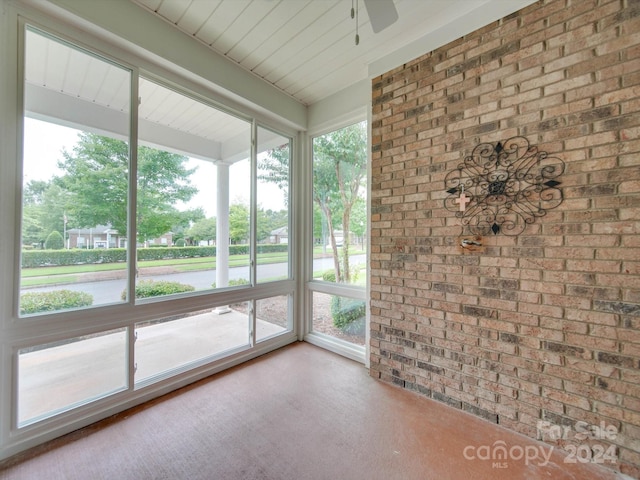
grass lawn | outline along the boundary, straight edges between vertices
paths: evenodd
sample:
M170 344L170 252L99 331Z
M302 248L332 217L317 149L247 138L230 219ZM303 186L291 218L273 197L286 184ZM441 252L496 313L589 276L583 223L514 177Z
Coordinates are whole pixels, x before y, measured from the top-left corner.
M28 268L21 269L21 274L22 278L27 278L47 276L68 275L73 274L123 270L127 267L126 263L122 262L120 263L92 264ZM196 258L173 259L144 261L138 262L138 268L151 267L164 267L168 266L173 267L180 271L188 271L214 269L216 268L216 261L215 257L200 257ZM278 263L287 261L288 257L286 253L278 253L274 254L258 254L258 264L274 263ZM229 263L230 267L237 266L249 265L249 255L235 255L229 257Z
M118 263L92 264L27 268L21 269L21 287L28 287L45 286L53 284L70 284L79 282L80 274L113 271L124 271L127 267L127 263L121 262ZM210 270L216 268L216 257L199 257L192 258L157 260L138 262L138 268L153 267L170 267L179 272ZM272 253L264 254L257 254L257 261L258 265L287 262L289 257L287 253ZM229 267L247 266L251 263L249 255L231 255L229 259ZM314 247L314 257L323 254L323 247ZM352 254L365 253L352 246ZM326 254L331 255L330 250ZM314 273L322 274L322 272L314 272Z

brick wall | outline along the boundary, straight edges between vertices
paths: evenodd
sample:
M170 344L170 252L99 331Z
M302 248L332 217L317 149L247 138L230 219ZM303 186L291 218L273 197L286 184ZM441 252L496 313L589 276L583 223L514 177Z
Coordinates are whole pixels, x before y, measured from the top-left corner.
M371 345L371 375L422 394L532 437L539 437L541 425L565 426L574 445L586 441L575 437L576 422L612 426L618 434L594 443L613 444L618 463L609 466L640 478L640 3L636 0L543 0L374 79L372 92ZM563 202L517 235L493 234L482 236L483 252L464 253L458 245L462 219L446 207L445 177L480 143L493 143L520 135L539 148L561 158L566 167L560 179Z

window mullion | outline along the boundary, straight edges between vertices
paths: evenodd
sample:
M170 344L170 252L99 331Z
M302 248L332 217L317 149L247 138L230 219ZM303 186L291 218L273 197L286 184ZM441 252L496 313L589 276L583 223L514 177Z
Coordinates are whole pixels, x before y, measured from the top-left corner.
M127 252L128 262L127 300L130 305L135 304L135 287L137 267L137 185L138 115L140 102L139 89L139 69L132 69L130 91L130 133L129 138L130 149L129 178L127 230ZM136 367L135 348L136 334L134 325L129 325L127 331L127 356L128 389L134 389Z
M250 284L254 287L257 283L257 154L258 128L255 119L252 123L251 136L250 169L251 174L250 185L250 270L249 274L250 278ZM251 344L255 346L256 340L256 319L255 308L256 310L255 300L251 300L251 313L250 317L251 325Z

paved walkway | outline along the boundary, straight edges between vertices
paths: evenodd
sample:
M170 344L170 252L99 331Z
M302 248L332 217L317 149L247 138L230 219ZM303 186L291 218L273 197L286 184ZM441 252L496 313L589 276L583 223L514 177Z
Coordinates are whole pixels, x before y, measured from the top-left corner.
M48 415L127 388L127 332L123 329L98 336L19 355L19 423L29 422ZM222 315L211 312L196 314L174 321L147 325L136 329L135 360L137 367L134 381L139 382L181 366L219 354L234 348L249 345L249 317L245 314L233 311ZM257 320L257 341L285 331L284 327L262 320Z

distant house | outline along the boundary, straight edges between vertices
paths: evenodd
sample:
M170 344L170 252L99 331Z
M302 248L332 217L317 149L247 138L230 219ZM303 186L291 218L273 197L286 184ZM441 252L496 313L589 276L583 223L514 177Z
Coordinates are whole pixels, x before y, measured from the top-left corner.
M288 244L288 226L284 226L276 229L270 232L269 240L268 243L273 244Z
M68 238L68 248L78 248L82 249L93 248L126 248L126 236L119 235L117 231L110 226L100 225L90 228L76 228L67 230Z
M120 235L117 230L107 225L98 225L90 228L76 228L67 230L68 239L67 240L67 248L74 248L85 249L90 248L94 249L103 248L127 248L127 240L126 235ZM172 246L172 232L168 232L160 237L149 241L143 246L155 245Z
M173 232L168 232L157 238L146 241L145 247L152 246L173 246Z

